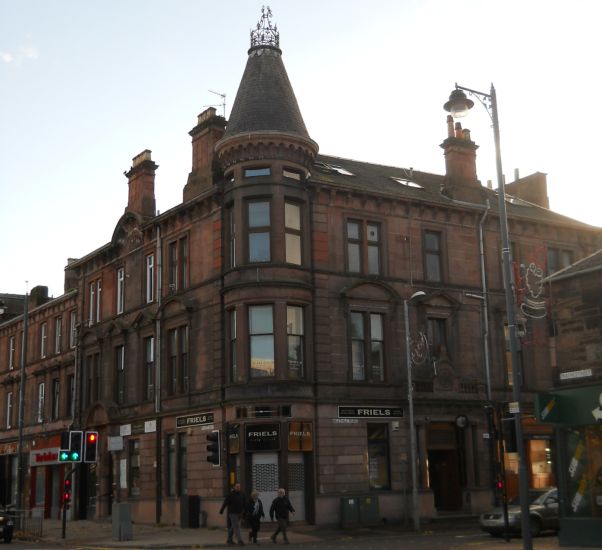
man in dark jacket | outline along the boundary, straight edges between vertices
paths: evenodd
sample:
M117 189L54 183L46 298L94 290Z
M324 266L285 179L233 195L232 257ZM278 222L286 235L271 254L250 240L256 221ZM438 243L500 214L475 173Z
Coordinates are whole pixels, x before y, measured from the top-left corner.
M241 492L240 483L236 483L233 487L230 493L225 499L220 510L220 514L223 514L224 509L228 508L228 516L229 520L227 544L234 544L233 537L235 533L239 545L244 545L241 534L240 527L241 518L247 507L245 494Z
M285 545L289 543L287 536L287 532L289 513L290 512L294 514L294 510L283 488L278 488L278 496L273 501L271 505L269 514L272 521L276 518L278 525L277 529L271 537L272 542L276 544L276 538L278 533L282 533Z

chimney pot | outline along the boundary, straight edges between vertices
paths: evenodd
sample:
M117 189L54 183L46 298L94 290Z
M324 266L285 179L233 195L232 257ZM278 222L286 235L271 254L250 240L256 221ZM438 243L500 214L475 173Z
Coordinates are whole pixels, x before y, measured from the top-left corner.
M133 156L132 163L132 167L135 167L139 165L143 162L152 160L151 157L151 150L146 149L134 157Z

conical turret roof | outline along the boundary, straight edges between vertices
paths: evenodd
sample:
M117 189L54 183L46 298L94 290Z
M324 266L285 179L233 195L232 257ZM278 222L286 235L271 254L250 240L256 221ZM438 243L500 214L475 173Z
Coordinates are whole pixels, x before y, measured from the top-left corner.
M256 132L275 131L298 135L303 137L309 138L296 98L281 57L281 50L275 46L260 45L250 48L247 64L234 103L228 123L224 139L240 134L246 134Z

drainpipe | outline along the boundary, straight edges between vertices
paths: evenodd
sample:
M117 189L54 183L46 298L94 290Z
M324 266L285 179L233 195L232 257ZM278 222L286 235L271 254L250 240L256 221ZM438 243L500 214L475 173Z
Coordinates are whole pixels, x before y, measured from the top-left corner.
M157 289L156 299L158 305L157 316L155 322L156 341L155 360L155 406L156 428L156 455L155 459L156 465L156 514L155 521L158 525L161 521L162 505L162 462L161 457L162 419L160 415L161 411L161 311L162 289L161 278L162 272L161 249L161 239L160 226L158 223L156 227Z

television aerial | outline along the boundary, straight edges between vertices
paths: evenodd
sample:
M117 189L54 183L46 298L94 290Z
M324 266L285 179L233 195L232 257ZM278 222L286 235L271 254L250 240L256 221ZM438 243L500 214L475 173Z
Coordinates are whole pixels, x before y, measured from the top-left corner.
M222 102L218 104L204 105L204 107L222 107L223 109L223 115L225 119L226 107L226 94L224 93L220 93L212 90L208 90L209 92L219 96L222 100Z

